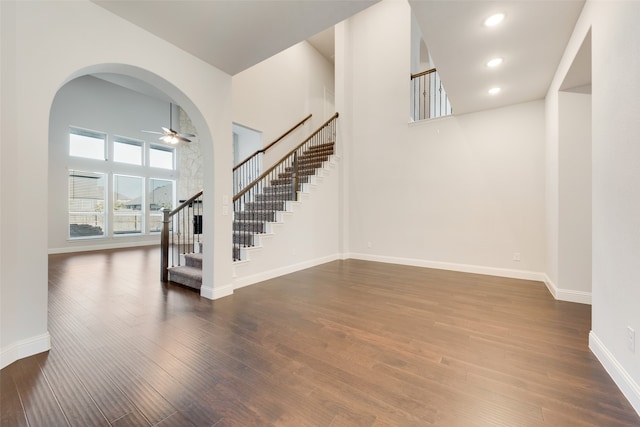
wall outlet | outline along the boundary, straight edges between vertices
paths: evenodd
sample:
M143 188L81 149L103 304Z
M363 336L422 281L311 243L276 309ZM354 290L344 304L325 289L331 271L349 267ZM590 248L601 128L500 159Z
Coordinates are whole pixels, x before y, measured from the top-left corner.
M513 255L513 261L517 261L517 262L521 261L521 254L519 252L515 252Z
M629 326L627 328L627 346L630 351L634 353L635 353L635 330Z

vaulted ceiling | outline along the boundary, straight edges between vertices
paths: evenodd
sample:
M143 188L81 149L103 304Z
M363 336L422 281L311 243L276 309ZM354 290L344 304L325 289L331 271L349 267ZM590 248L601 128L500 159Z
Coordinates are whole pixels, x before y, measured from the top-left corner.
M111 0L92 0L97 4L142 28L160 37L229 74L234 75L330 27L375 3L380 0L208 0L174 0L160 1L138 0L115 1Z
M456 113L472 112L539 99L544 97L584 4L584 0L408 0ZM380 0L168 0L164 1L130 0L122 1L92 0L97 4L230 74L234 75L305 39L310 39L315 46L327 45L324 54L330 55L331 46L326 37L312 37ZM505 19L500 25L490 28L483 26L484 19L497 11L505 14ZM484 64L493 57L503 58L502 66L490 68ZM492 87L501 87L501 93L491 96L486 92Z

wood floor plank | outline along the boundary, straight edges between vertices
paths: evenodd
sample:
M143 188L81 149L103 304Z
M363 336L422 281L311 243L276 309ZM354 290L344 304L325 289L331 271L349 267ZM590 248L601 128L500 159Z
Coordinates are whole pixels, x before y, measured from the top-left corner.
M589 349L590 306L556 301L543 283L356 260L335 261L238 290L231 296L213 302L184 287L158 282L158 248L148 247L49 256L49 329L52 345L51 352L21 360L0 371L1 425L39 427L76 425L149 426L309 426L566 427L639 427L640 419Z

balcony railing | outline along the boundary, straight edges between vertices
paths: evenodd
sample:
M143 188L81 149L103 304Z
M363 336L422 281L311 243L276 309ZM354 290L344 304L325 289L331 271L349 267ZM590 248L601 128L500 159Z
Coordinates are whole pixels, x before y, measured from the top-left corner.
M439 76L435 68L423 72L411 75L412 118L413 121L425 120L450 115L453 113L450 103Z

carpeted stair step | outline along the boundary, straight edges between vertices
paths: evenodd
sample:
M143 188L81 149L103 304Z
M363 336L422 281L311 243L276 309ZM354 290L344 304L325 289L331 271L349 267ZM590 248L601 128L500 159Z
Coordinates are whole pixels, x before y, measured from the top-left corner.
M174 267L169 268L169 280L183 285L191 288L199 290L202 286L202 269L197 267L184 265L186 266L182 266Z
M298 172L298 176L302 177L303 176L311 176L316 174L316 168L312 168L314 169L299 169ZM278 178L288 178L292 176L293 175L293 171L288 171L290 172L281 172L278 174Z
M238 211L234 212L234 219L240 221L253 221L276 222L276 211L260 211L254 210L252 211Z
M266 233L266 222L262 221L237 221L237 220L233 222L233 231L247 231L255 233Z
M275 200L271 199L271 200L256 201L250 202L245 203L244 207L246 211L282 211L286 210L286 200Z
M233 234L233 242L234 244L238 244L244 246L254 246L254 233L241 231L234 231Z
M292 180L291 176L286 178L278 178L274 179L271 181L271 185L290 185L292 184ZM310 176L300 176L298 180L298 183L306 183L310 181Z
M270 194L277 194L291 192L291 186L287 185L271 185L263 188L263 194L267 195Z
M302 171L303 170L312 170L314 171L322 166L324 164L321 162L316 161L312 162L304 163L299 162L298 165L298 170ZM285 168L284 172L290 172L294 170L293 166L289 166Z
M328 151L324 152L310 153L299 156L297 160L305 163L309 163L313 161L321 162L327 160L329 156L333 154L332 152Z
M256 195L255 198L256 201L274 201L272 200L284 201L293 200L294 196L289 185L286 192L274 193L264 193Z
M318 144L307 148L305 152L312 152L328 150L333 150L335 145L332 141L328 143Z

